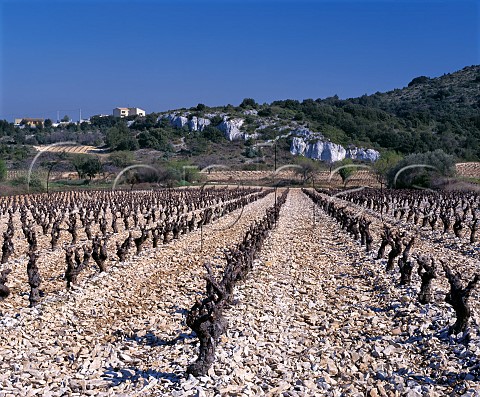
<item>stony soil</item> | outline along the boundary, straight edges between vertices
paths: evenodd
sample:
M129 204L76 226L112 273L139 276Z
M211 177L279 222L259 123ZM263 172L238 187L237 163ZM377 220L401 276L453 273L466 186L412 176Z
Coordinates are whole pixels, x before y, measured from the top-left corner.
M417 277L409 288L398 287L398 274L386 274L384 263L355 242L300 191L290 190L278 224L267 239L254 269L245 282L237 285L235 304L226 311L229 327L217 351L217 360L207 376L198 379L184 376L186 366L196 358L197 341L185 324L185 313L204 289L202 264L206 259L221 268L224 248L241 240L248 226L273 203L273 195L248 205L237 223L238 210L204 228L203 251L198 230L156 250L151 249L123 264L114 263L105 274L84 277L75 291L56 290L46 296L42 305L35 309L26 308L28 301L20 289L0 305L0 396L81 396L330 396L477 396L480 382L479 306L474 306L470 344L466 347L447 335L446 328L453 320L453 314L440 295L434 304L422 306L415 300L419 285Z

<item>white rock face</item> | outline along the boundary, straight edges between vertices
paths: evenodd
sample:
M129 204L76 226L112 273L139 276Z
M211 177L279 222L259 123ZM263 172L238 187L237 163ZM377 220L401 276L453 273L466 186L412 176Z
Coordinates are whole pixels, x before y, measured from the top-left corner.
M177 128L182 128L186 125L188 125L189 119L186 117L173 114L168 114L168 115L163 116L169 120L171 125Z
M187 116L189 115L184 115L172 114L168 114L161 117L168 119L171 125L176 128L182 128L186 125L190 131L202 131L206 126L211 124L211 121L207 118L202 118L194 116L189 120Z
M227 139L231 141L242 138L244 134L240 130L240 129L244 122L244 119L237 118L228 120L226 118L216 127L222 131Z
M193 116L191 120L188 122L188 126L190 131L203 131L205 127L211 124L210 120L206 118L202 118L194 116Z
M343 160L345 158L346 150L340 145L329 142L317 141L319 142L309 144L305 153L306 157L313 158L328 162L334 162Z
M312 132L306 129L293 131L291 135L295 135L292 140L290 151L293 155L302 155L309 158L329 162L335 162L340 161L347 157L352 159L375 162L380 156L378 152L372 149L367 149L352 147L346 150L343 146L325 140L321 134Z
M246 141L251 138L252 139L256 139L260 138L260 134L259 133L255 133L251 134L245 133L244 136L244 140Z
M306 143L302 137L294 137L291 146L290 152L295 155L302 155L309 158L330 162L334 162L343 160L346 154L346 150L342 146L331 142L319 140L315 142Z
M354 148L348 148L346 152L346 157L349 158L358 160L375 162L379 159L380 155L378 151L371 149L358 148L352 147Z
M290 149L290 153L294 155L305 155L305 151L307 147L307 144L302 137L294 137L292 141Z

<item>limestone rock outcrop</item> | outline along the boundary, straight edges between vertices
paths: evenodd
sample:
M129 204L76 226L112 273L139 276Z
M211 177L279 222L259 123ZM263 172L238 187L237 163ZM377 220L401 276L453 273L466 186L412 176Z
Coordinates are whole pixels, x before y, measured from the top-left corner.
M244 119L236 118L229 120L225 118L217 127L218 129L222 131L227 139L231 141L243 138L244 134L240 129L244 122Z
M202 131L206 128L205 127L211 124L211 122L208 118L204 118L193 116L188 122L188 126L190 131Z
M174 127L178 128L182 128L187 125L189 121L188 118L180 115L172 114L168 114L164 116L163 117L169 120L170 124Z
M357 160L370 161L372 162L377 161L380 155L378 151L371 149L357 148L352 146L346 149L341 145L333 143L327 140L319 133L312 132L306 129L294 131L290 134L294 136L290 148L290 152L294 155L302 155L308 158L329 162L335 162L343 160L345 158L349 158Z

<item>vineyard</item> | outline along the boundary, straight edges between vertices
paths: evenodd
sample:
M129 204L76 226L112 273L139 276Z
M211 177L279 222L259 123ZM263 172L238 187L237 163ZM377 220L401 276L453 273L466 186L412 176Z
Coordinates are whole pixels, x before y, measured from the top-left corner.
M1 265L0 273L0 396L122 395L127 396L434 396L476 396L480 385L479 220L480 195L472 193L367 189L351 192L332 189L283 189L217 186L213 187L143 191L76 191L0 198Z
M54 144L56 145L44 146L33 146L35 150L41 152L48 151L48 152L63 153L64 152L68 154L100 154L104 153L104 151L94 146L71 144L73 145L66 145Z

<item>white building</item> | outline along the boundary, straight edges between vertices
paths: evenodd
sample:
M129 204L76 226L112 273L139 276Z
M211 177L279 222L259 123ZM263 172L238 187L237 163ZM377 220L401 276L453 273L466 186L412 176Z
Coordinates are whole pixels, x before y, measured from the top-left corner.
M146 115L146 111L140 108L128 108L129 112L129 116L133 115L144 116Z
M117 117L136 116L134 115L141 116L145 116L146 112L142 109L134 107L135 108L130 108L118 107L114 109L113 110L113 116Z

